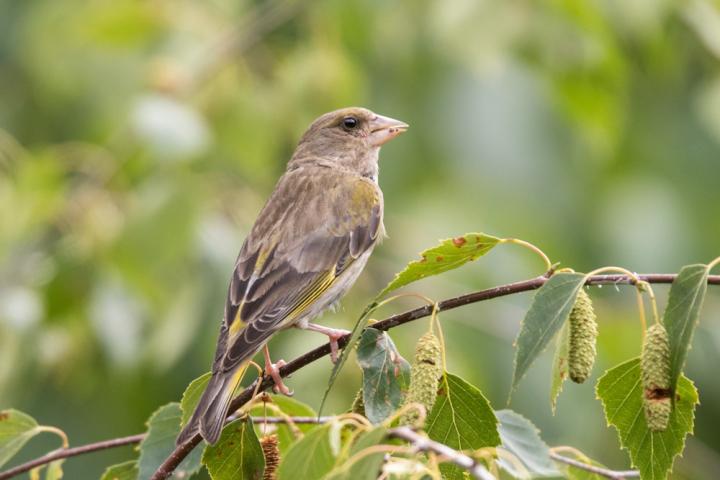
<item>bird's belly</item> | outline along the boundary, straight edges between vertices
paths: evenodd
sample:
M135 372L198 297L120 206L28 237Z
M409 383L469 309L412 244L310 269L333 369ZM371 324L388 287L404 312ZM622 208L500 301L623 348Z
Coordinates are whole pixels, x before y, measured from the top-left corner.
M318 299L314 304L293 323L285 327L297 326L301 328L306 328L307 324L317 317L327 309L340 301L340 300L353 285L364 268L371 253L374 247L370 247L348 267Z

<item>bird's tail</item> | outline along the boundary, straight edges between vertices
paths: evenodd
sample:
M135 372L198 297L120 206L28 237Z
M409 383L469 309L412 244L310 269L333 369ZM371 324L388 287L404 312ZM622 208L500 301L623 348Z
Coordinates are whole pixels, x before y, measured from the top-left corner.
M232 370L225 372L218 372L213 374L191 418L179 434L175 444L180 445L198 433L210 444L215 444L219 439L234 391L242 379L250 362L245 361Z

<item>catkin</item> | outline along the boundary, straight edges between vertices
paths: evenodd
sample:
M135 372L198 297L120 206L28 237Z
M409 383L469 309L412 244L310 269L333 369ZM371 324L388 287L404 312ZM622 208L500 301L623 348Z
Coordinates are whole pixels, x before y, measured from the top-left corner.
M578 293L575 303L569 317L569 336L568 367L570 379L576 383L583 383L590 375L596 356L597 323L591 300L585 290L581 289Z
M263 480L275 480L277 476L277 470L280 459L280 455L277 435L273 434L265 436L260 440L261 446L265 460L265 468L263 476Z
M441 348L439 340L432 332L428 332L419 339L416 345L414 360L411 370L411 378L408 392L404 404L419 403L425 407L426 412L430 412L436 400L439 381L442 374ZM405 413L400 420L400 424L415 424L421 416L415 408Z
M653 431L664 431L668 426L672 409L670 386L670 351L668 335L665 327L661 324L655 324L648 328L643 345L641 360L641 371L644 394L643 399L644 412L648 428Z

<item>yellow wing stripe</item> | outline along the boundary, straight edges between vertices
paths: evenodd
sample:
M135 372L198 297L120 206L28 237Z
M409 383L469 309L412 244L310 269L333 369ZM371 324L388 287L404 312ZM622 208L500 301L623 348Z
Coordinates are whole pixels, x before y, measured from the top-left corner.
M336 277L333 270L330 270L324 277L320 277L314 284L309 287L307 292L299 302L289 313L283 323L284 324L292 323L305 309L322 295L333 283Z
M332 285L336 277L332 270L325 275L319 278L308 287L307 291L298 301L298 302L286 316L282 323L287 324L292 322L325 291ZM247 326L247 322L242 319L240 315L244 301L239 306L235 317L230 327L229 331L230 343L232 343L233 339Z

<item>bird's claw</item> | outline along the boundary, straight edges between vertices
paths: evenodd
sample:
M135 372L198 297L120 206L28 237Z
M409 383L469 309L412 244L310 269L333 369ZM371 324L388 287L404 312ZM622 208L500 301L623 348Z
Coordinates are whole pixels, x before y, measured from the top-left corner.
M270 376L274 380L273 391L276 393L280 393L286 396L293 396L294 392L287 387L284 383L281 376L280 377L279 369L286 365L285 361L281 359L274 363L266 363L265 368L266 374Z

